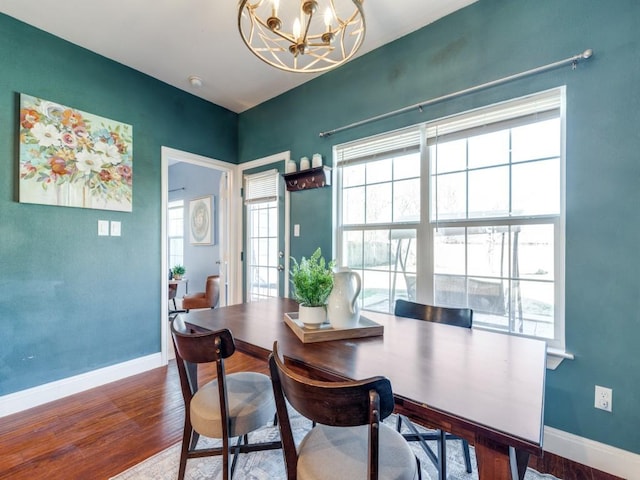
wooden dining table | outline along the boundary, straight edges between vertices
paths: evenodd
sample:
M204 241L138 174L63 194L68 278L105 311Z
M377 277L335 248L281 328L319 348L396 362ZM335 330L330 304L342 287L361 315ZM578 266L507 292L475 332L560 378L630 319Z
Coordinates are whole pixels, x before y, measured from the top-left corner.
M468 329L427 322L381 313L366 311L361 314L385 327L382 336L310 343L303 343L283 320L285 313L297 312L298 304L291 299L276 298L185 314L185 320L194 326L208 330L229 329L234 336L238 350L260 358L268 358L275 340L288 362L322 378L359 380L381 374L391 380L397 411L426 426L441 429L466 439L475 446L479 480L523 479L530 454L542 455L546 344L542 341L476 329Z

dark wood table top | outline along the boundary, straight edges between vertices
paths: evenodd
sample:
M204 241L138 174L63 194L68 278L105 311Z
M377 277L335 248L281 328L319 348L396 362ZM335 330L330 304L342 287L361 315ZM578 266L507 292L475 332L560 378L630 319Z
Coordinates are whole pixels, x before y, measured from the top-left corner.
M363 312L366 317L384 325L384 336L303 344L283 321L284 313L297 311L297 303L289 299L272 299L210 310L193 311L186 316L188 323L211 330L228 328L233 332L239 351L266 358L277 340L283 355L350 379L361 379L376 375L384 375L390 379L397 399L414 405L414 410L434 425L465 437L475 444L480 438L537 454L541 452L542 440L546 350L545 342L474 329L465 329L373 312Z

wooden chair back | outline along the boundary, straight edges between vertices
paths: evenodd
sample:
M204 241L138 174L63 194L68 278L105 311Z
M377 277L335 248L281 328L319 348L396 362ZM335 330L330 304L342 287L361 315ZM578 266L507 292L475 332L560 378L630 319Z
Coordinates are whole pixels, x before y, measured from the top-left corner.
M473 310L469 308L462 308L442 307L422 304L401 299L396 300L394 315L399 316L462 327L467 328L471 328L473 319Z
M187 326L182 316L178 314L171 323L171 330L176 356L176 360L185 404L188 413L191 399L198 389L198 364L215 362L223 412L226 407L226 393L224 377L224 359L232 355L235 351L235 343L231 332L227 329L216 331L201 332Z
M279 421L288 480L296 480L297 452L292 433L285 398L292 407L305 417L317 423L330 426L347 427L362 425L369 425L369 480L377 479L378 469L379 423L394 411L394 399L390 382L387 378L379 376L359 381L351 381L331 382L312 380L295 372L286 366L279 355L277 342L274 342L273 351L269 357L269 364Z

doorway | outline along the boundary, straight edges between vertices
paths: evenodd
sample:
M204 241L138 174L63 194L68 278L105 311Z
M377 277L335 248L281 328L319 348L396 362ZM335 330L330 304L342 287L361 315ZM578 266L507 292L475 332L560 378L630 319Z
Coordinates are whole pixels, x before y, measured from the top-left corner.
M234 284L229 266L230 224L230 207L229 194L235 166L213 159L173 149L162 147L161 156L162 211L161 286L161 352L164 363L173 356L168 326L169 312L169 271L178 263L186 268L185 278L177 286L178 307L183 294L203 291L207 275L220 275L220 306L226 305L233 294ZM198 228L194 229L190 216L190 210L198 213ZM207 229L202 227L203 209L205 213Z
M241 164L238 179L239 183L238 190L242 191L243 221L241 234L243 251L240 277L244 279L242 286L242 301L249 302L271 297L288 297L290 241L289 234L289 225L290 193L284 189L284 182L281 175L290 156L290 152L284 152Z

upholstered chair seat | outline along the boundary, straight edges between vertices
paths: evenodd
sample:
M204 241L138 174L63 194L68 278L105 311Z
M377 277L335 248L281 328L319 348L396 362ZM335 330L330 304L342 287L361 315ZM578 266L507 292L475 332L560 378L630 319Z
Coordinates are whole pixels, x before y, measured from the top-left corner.
M272 420L276 409L270 379L267 375L253 372L242 372L226 375L226 381L230 426L229 437L235 437L244 435L265 425ZM193 428L202 435L212 438L222 438L222 428L218 381L214 380L201 387L190 402L191 421Z
M369 438L367 425L352 427L336 427L317 425L303 439L298 449L297 480L362 479L367 479ZM379 444L379 478L387 480L414 480L417 476L417 464L414 455L401 434L381 422Z

